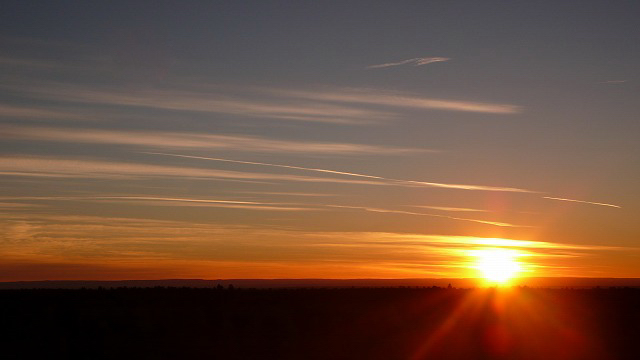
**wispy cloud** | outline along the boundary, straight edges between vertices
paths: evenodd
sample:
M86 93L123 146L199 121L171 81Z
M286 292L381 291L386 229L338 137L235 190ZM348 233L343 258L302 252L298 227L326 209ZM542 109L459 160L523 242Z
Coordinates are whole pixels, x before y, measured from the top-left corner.
M606 84L619 84L628 82L628 80L606 80L608 81L603 81L599 83Z
M313 208L307 207L291 206L296 204L286 203L274 203L246 201L230 200L208 199L177 198L145 196L95 196L97 197L71 198L66 199L110 200L133 202L138 202L144 204L176 206L202 206L219 207L254 210L279 211L302 211L319 210Z
M305 197L320 197L337 196L337 194L323 193L310 193L288 192L274 192L252 191L242 191L241 193L247 194L266 195L288 196Z
M528 190L515 188L474 185L451 184L395 179L376 176L322 169L254 162L174 154L158 153L148 153L158 155L255 165L274 167L339 175L364 179L355 179L328 177L314 177L298 175L245 172L189 167L155 165L147 164L66 158L17 156L10 156L0 157L0 174L8 176L70 178L142 179L150 177L160 177L235 180L240 181L254 180L263 181L290 181L316 183L334 183L368 185L378 185L411 187L422 186L452 189L486 191L523 192L532 192Z
M395 62L380 64L367 66L366 68L369 69L383 68L404 65L408 65L419 66L426 65L431 63L448 61L451 58L441 57L422 57L418 58L414 58Z
M418 277L442 267L445 276L467 276L471 260L468 254L469 250L490 247L517 248L531 256L537 256L536 266L553 266L540 259L552 260L569 252L575 257L584 256L595 251L619 251L629 249L585 244L580 245L523 240L430 234L383 232L362 232L304 231L252 225L235 225L133 218L28 213L24 214L0 215L0 226L3 230L3 263L10 261L33 264L91 262L106 260L115 266L125 267L134 263L156 270L160 259L164 263L178 262L199 274L207 273L207 269L215 268L217 274L224 270L232 277L239 275L224 266L243 267L239 265L254 266L260 263L264 270L283 267L281 274L294 269L311 277L319 275L305 272L304 268L316 269L321 265L323 276L327 277L325 267L336 265L341 271L334 273L338 277L358 273L365 277L374 268L378 271L391 268L415 268ZM411 274L405 270L392 273L396 276ZM206 262L209 267L199 267L200 262ZM366 271L356 270L364 266Z
M82 120L93 119L94 117L88 114L84 115L68 111L59 110L47 108L17 106L5 104L0 104L0 117L5 118L26 118L49 119L65 119Z
M427 98L403 93L378 90L376 89L356 89L339 88L335 89L313 91L305 90L281 90L273 89L268 91L294 97L317 101L327 101L343 103L364 104L410 109L429 109L453 111L483 113L504 114L512 114L521 112L521 107L514 105L452 100Z
M455 212L487 212L487 210L479 209L468 208L450 207L435 206L415 205L406 205L411 207L427 209L444 211Z
M151 148L179 148L228 150L250 152L297 153L332 154L402 154L422 152L432 152L436 150L379 146L359 144L282 140L253 136L222 134L209 134L182 132L143 131L123 131L73 128L36 127L9 125L0 127L0 138L15 140L23 140L76 143L124 145Z
M77 85L53 83L44 83L37 86L4 87L10 90L18 91L29 94L33 97L59 101L116 106L141 107L153 109L236 115L245 117L264 118L342 124L368 124L396 118L397 114L347 105L325 104L327 103L293 101L289 98L263 98L250 94L231 95L226 93L209 89L187 90L175 88L171 89L130 89L98 87L88 87Z
M420 246L434 246L449 245L469 247L508 247L515 248L569 250L620 250L625 248L599 245L579 245L550 242L512 239L449 235L438 235L407 233L375 232L361 232L354 236L347 233L334 233L329 232L318 235L327 239L338 240L342 238L356 238L347 243L361 242L367 244L397 245Z
M283 89L247 87L240 88L213 86L184 86L174 85L159 89L146 89L87 86L47 82L25 85L4 85L3 89L21 94L32 98L56 101L71 109L79 103L84 104L102 105L109 108L93 109L99 113L90 115L94 117L106 111L121 111L131 107L135 107L166 111L212 114L224 114L255 119L274 119L309 122L358 125L387 123L405 116L405 112L416 109L454 111L474 113L509 114L519 113L522 109L516 105L456 100L427 98L416 95L385 91L376 89L360 89L342 88L313 90L305 89Z
M31 224L32 230L42 225L49 226L59 232L69 235L77 230L92 231L108 227L124 231L135 230L138 235L148 233L170 241L174 236L181 234L192 239L196 243L207 243L210 239L209 234L229 235L229 239L235 238L238 233L246 234L247 238L262 236L301 239L295 242L301 245L369 246L375 244L390 247L410 246L439 248L443 246L480 247L505 247L533 249L574 250L577 256L581 250L621 250L630 248L583 244L568 244L556 242L450 235L390 232L359 232L319 231L309 232L251 225L241 225L219 224L137 218L89 216L81 215L58 215L31 213L9 216L1 216L0 220L11 220L15 224ZM72 236L75 241L83 236ZM128 236L124 236L123 240L130 241ZM283 243L292 244L286 239ZM92 234L91 239L99 234ZM184 239L175 239L180 242Z
M288 181L379 185L390 185L381 181L314 177L295 175L258 173L207 169L188 167L167 166L122 162L116 162L68 158L13 156L0 157L0 174L6 175L36 177L84 178L141 179L151 177L162 177L185 178L247 180Z
M0 202L0 209L7 208L9 209L13 209L30 208L43 206L41 205L32 204L18 203L4 202Z
M314 211L334 209L351 210L379 213L434 217L452 220L471 222L503 227L527 227L503 222L456 217L437 214L422 213L376 207L335 205L331 204L290 202L264 202L224 199L181 198L140 195L117 196L95 195L93 196L41 196L19 197L0 197L0 200L27 201L64 201L123 202L154 206L178 206L217 207L254 210L299 211Z
M369 211L369 212L388 213L419 216L435 217L449 219L454 220L471 222L484 224L502 227L527 227L529 226L518 225L502 222L474 219L449 216L437 214L422 213L398 210L388 209L369 207L353 206L333 205L326 205L330 207L350 209Z
M572 202L588 204L595 205L611 207L617 208L621 208L621 206L610 204L597 202L593 202L580 200L563 198L551 197L544 197L542 198L548 199L555 200Z
M257 162L243 161L219 158L197 156L152 152L145 152L149 154L205 160L264 166L316 172L326 173L356 177L366 178L380 180L398 184L418 186L436 187L452 189L491 191L516 192L534 192L529 190L507 187L499 187L476 185L454 184L396 179L364 174L324 169L303 167L297 166Z

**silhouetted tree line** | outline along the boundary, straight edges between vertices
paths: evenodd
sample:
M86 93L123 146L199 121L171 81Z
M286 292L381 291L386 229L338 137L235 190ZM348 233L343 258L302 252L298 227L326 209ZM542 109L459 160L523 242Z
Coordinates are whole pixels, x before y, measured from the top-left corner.
M640 337L640 289L630 288L608 289L513 289L523 306L514 310L496 310L495 289L479 290L431 287L425 288L257 289L227 288L219 286L215 288L152 288L0 290L0 322L5 331L0 358L5 359L288 359L409 359L413 357L430 359L559 358L556 354L581 354L575 359L640 359L638 344ZM500 333L501 316L518 320L512 331L532 332L525 337ZM529 344L540 353L524 352ZM566 341L548 342L556 337L555 332ZM587 351L572 348L583 346ZM518 328L520 320L525 328Z

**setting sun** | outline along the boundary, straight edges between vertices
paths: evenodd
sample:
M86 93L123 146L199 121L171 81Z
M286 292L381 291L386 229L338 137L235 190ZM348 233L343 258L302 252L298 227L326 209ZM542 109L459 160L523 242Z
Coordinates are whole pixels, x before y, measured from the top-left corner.
M511 249L484 249L482 250L476 250L472 251L472 256L476 257L474 269L475 268L480 271L487 282L494 284L504 284L518 275L518 273L522 271L522 266L516 258L523 255L519 252Z

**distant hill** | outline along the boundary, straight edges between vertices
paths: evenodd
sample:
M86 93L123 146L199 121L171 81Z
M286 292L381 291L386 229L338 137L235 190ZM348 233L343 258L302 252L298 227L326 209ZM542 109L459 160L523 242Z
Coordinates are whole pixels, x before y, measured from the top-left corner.
M188 287L201 288L232 285L238 288L286 288L319 287L331 288L342 287L429 287L433 286L446 287L450 284L457 288L469 288L482 286L481 280L472 278L452 278L430 279L424 278L422 279L219 279L215 280L195 279L130 280L102 281L87 280L85 281L75 280L22 281L10 282L0 282L0 289L63 288L67 289L82 288L95 288L102 287L106 288L127 287ZM513 281L512 286L551 287L640 287L640 278L572 278L549 277L545 278L524 278Z

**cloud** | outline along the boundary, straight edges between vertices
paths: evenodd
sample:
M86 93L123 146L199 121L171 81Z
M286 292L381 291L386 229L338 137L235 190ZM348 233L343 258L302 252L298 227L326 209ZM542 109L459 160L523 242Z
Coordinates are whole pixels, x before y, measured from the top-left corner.
M298 90L280 90L272 89L271 92L283 94L294 97L317 101L327 101L343 103L360 104L366 104L408 109L431 109L451 111L502 114L512 114L521 112L521 107L514 105L464 101L427 98L401 93L385 91L374 89L354 89L336 88L338 89L320 91Z
M3 258L6 263L36 264L61 263L108 263L116 268L127 268L133 264L155 270L163 264L180 263L194 277L201 277L213 270L218 274L223 263L244 264L250 267L261 263L265 268L286 266L291 273L312 277L322 273L326 277L326 266L340 266L341 272L334 275L346 277L358 271L364 277L374 274L388 274L384 269L403 267L443 267L446 276L465 277L473 260L468 254L469 250L491 247L516 248L530 256L551 260L570 252L572 256L584 256L593 251L622 251L631 249L592 245L579 245L523 240L430 234L355 231L351 232L311 231L251 225L235 225L135 218L30 213L0 217L0 226L3 230ZM161 278L171 273L161 269L154 275ZM391 277L401 277L412 272L398 271ZM535 260L536 267L554 265ZM317 273L306 272L303 268L315 269ZM239 276L231 271L228 277ZM565 261L558 266L569 266ZM425 273L423 268L416 276Z
M165 197L141 195L113 196L97 195L99 196L46 196L24 197L0 197L0 200L27 201L69 201L124 202L155 206L185 206L208 207L217 207L256 210L297 211L315 211L333 209L341 209L354 210L378 213L386 213L416 216L424 216L441 218L459 221L464 221L484 224L503 227L524 227L522 226L501 222L455 217L437 214L421 213L390 209L361 206L353 206L313 203L313 204L285 202L262 202L238 200L220 199L208 199L186 198Z
M45 141L71 143L126 145L151 148L178 148L228 150L254 152L293 153L336 154L403 154L421 152L432 152L435 150L389 147L359 144L322 142L279 140L255 136L220 134L209 134L182 132L143 131L127 131L67 128L15 126L0 126L0 138L20 140Z
M4 202L0 202L0 209L17 209L28 208L39 207L43 205L30 204L18 203Z
M291 203L274 203L232 200L202 199L178 198L159 197L147 196L95 196L97 197L65 198L73 200L79 199L96 200L113 200L118 201L136 202L147 205L182 206L199 206L218 207L242 209L255 210L280 211L302 211L319 210L312 208L291 206Z
M336 232L336 233L329 232L318 235L325 238L336 240L345 239L349 239L348 244L361 243L367 245L378 244L382 245L438 247L444 245L466 247L503 247L529 249L575 250L621 250L626 248L597 245L579 245L540 241L522 240L499 238L489 238L468 236L419 234L405 233L377 232L362 232L354 234ZM329 245L333 242L327 242Z
M395 114L377 110L371 110L353 106L335 105L318 102L307 102L293 101L289 98L269 99L261 98L251 94L231 95L210 89L187 90L174 88L170 89L145 89L101 88L67 84L53 83L43 83L36 86L3 87L10 90L25 92L36 98L59 101L117 106L140 107L161 110L166 110L234 115L248 117L277 119L340 124L369 124L395 118Z
M75 113L78 104L104 105L87 116L95 117L108 111L122 111L129 107L136 107L162 111L166 116L166 111L212 114L221 114L259 119L275 119L318 123L358 125L386 123L401 118L403 112L417 109L499 114L512 114L521 112L521 108L515 105L428 98L415 95L371 89L338 88L327 90L291 89L287 90L268 88L244 87L238 88L214 86L190 86L169 85L163 88L145 89L87 86L46 82L41 82L28 85L1 86L8 91L17 92L36 99L60 102Z
M264 195L271 195L286 196L309 197L321 197L334 196L338 196L337 194L321 193L310 193L288 192L276 192L254 191L242 191L241 193L247 194Z
M529 193L533 191L518 188L475 185L453 184L396 179L370 175L304 167L206 157L163 153L145 152L149 154L166 156L255 165L307 171L355 177L364 179L353 179L322 177L314 177L297 175L260 173L186 167L143 164L137 163L37 156L8 156L0 157L0 174L11 176L77 178L96 178L129 179L152 177L176 177L209 179L260 180L355 184L415 187L420 186L465 190L488 191L515 192Z
M380 64L376 65L372 65L365 67L368 69L384 68L389 67L404 65L410 64L414 66L419 66L426 65L431 63L449 61L451 58L441 57L424 57L420 58L414 58L406 60L396 62Z
M607 80L609 81L605 81L599 82L602 84L619 84L628 82L628 80Z
M469 208L447 207L435 206L413 205L405 205L407 206L427 209L444 211L455 212L489 212L486 210Z
M387 209L368 207L352 206L332 205L326 205L330 207L340 208L362 210L371 212L386 213L390 213L408 215L422 216L435 217L449 219L454 220L471 222L484 224L502 227L527 227L529 226L517 225L508 223L492 221L474 219L455 217L443 215L436 214L422 213L413 212L398 210Z
M380 181L314 177L294 175L257 173L184 167L154 165L134 163L49 157L5 156L0 158L0 174L17 176L38 177L81 178L140 179L151 177L161 177L235 180L242 181L251 180L312 182L378 185L389 185Z
M619 247L583 245L566 244L538 241L517 240L497 238L471 238L471 244L504 247L536 248L547 249L557 249L592 250L619 250Z
M604 203L586 201L571 199L564 198L550 197L544 197L542 198L548 199L555 200L572 202L588 204L595 205L611 207L617 208L621 208L622 207L617 205Z
M523 192L528 193L533 191L522 189L507 187L499 187L476 185L454 184L407 180L395 179L371 175L315 168L310 168L297 166L276 164L235 160L219 158L175 154L151 152L145 152L149 154L158 155L215 161L254 165L282 168L325 173L373 179L385 181L398 185L408 185L434 187L453 189L469 190L490 191L517 192Z
M49 119L67 119L84 120L94 118L90 115L83 115L71 112L52 109L32 107L23 107L4 104L0 104L0 117L7 118L26 118Z
M222 236L227 235L229 239L234 239L239 234L245 234L247 238L257 237L254 241L263 242L258 237L263 236L282 238L300 239L300 241L276 241L277 244L300 245L368 246L377 244L381 246L394 247L410 246L440 248L444 246L467 247L504 247L529 249L574 250L577 256L581 251L608 250L623 250L632 248L582 244L580 245L554 242L468 236L412 233L357 231L353 232L323 231L306 232L302 230L296 230L250 225L238 225L138 218L42 214L32 213L6 217L2 216L0 220L4 221L8 219L23 229L29 228L29 231L20 230L21 234L28 232L35 233L37 228L48 227L63 235L71 236L75 239L81 239L83 234L77 234L78 231L87 232L110 228L120 229L122 240L128 241L132 238L137 238L146 232L167 241L175 240L180 242L184 239L177 239L173 237L180 234L199 243L210 243L210 235ZM99 233L87 234L88 238L102 237ZM134 236L128 236L125 232L135 232Z
M372 212L435 217L461 221L466 221L497 226L504 227L521 227L518 225L500 222L463 218L434 214L421 213L379 208L321 204L314 204L309 208L309 204L291 203L281 203L261 202L230 200L206 199L177 198L146 196L97 196L79 197L34 197L29 199L35 200L39 199L46 200L98 200L96 201L109 200L135 202L154 205L167 203L162 205L197 206L209 206L259 210L274 210L297 211L321 210L321 208L336 208L360 210Z

